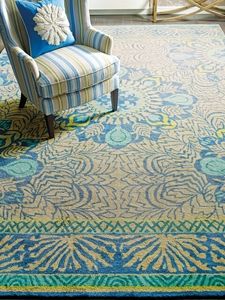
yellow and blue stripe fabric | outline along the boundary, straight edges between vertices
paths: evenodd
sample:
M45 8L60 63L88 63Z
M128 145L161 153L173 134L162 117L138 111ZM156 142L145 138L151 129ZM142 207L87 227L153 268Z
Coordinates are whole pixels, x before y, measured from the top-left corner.
M51 111L56 111L56 112L69 109L86 103L92 100L94 100L102 96L103 95L108 93L108 91L113 90L118 86L119 86L119 77L116 75L110 79L97 84L94 86L90 88L83 89L74 93L66 94L54 97L55 98L44 98L42 101L42 110L46 113L44 114L49 115L53 112Z
M119 70L119 61L117 57L105 54L87 46L79 45L74 45L53 51L40 56L36 60L40 73L40 77L37 82L37 87L39 96L45 98L50 98L55 96L77 92L77 91L91 87L105 80L112 78Z

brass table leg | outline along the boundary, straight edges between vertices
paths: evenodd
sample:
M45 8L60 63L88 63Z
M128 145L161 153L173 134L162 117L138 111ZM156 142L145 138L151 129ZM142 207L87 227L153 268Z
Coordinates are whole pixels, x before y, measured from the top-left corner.
M152 0L152 22L155 23L157 22L157 8L158 2L157 4L158 0Z
M152 1L152 22L155 23L159 21L170 21L183 19L186 17L194 15L202 11L205 11L213 14L220 17L225 17L225 10L217 6L224 0L213 0L210 2L207 0L186 0L187 4L181 7L175 9L164 11L162 11L158 12L158 0L149 0ZM187 10L186 14L178 15L176 15L176 13L181 12ZM191 8L195 8L195 10L190 12L187 11ZM162 15L171 15L168 17L158 17Z

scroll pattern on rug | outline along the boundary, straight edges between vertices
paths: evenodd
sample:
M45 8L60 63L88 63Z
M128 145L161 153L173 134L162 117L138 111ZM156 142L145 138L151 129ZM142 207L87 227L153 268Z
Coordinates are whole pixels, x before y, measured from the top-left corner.
M26 294L31 295L52 294L77 295L128 295L135 296L146 295L225 295L225 289L225 141L225 73L225 37L218 25L171 25L167 26L137 26L105 27L101 29L114 36L115 46L114 53L120 57L122 66L121 75L120 108L118 112L112 114L109 96L105 96L82 107L59 114L56 119L56 138L49 141L43 117L30 103L22 110L18 109L19 90L6 54L0 55L0 262L0 295Z

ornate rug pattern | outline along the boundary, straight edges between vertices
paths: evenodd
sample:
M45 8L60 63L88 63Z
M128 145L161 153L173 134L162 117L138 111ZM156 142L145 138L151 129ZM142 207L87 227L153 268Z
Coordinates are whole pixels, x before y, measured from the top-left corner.
M23 111L18 109L19 91L6 54L0 54L0 295L74 295L99 296L103 295L118 296L225 295L225 72L225 37L219 25L161 25L157 26L115 26L100 28L115 37L114 53L122 59L121 83L119 112L111 113L110 98L106 96L87 105L57 116L55 140L48 140L43 116L29 103Z

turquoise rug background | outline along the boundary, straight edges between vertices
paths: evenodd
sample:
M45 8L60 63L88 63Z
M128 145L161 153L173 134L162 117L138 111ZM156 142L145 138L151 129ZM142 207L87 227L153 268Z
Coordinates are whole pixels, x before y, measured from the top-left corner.
M0 55L0 295L135 296L170 296L225 295L225 72L225 36L218 25L161 25L157 26L108 26L100 28L114 37L114 54L120 57L122 66L119 112L110 113L111 106L109 95L83 106L57 116L55 140L48 140L43 115L29 103L23 111L18 109L20 93L5 52Z

